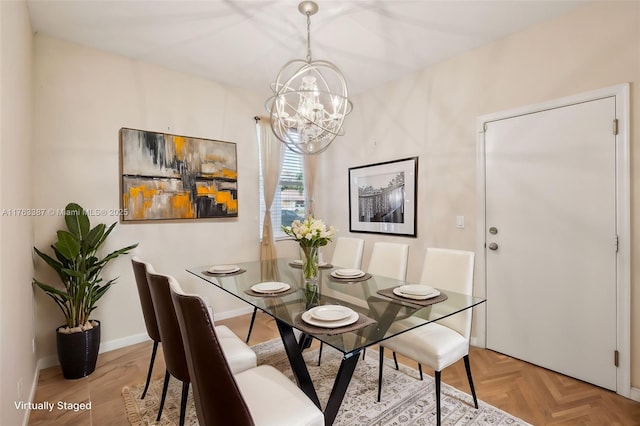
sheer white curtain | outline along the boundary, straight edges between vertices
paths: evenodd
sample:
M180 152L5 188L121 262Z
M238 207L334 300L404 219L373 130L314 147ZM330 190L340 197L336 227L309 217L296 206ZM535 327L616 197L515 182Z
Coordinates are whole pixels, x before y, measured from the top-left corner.
M284 153L284 145L273 135L268 117L256 117L256 131L261 163L261 170L263 178L263 193L265 205L265 210L262 233L260 257L261 260L271 260L277 257L271 217L271 209L279 182Z
M304 155L304 185L305 197L306 215L313 215L315 218L314 201L315 203L314 196L315 179L317 167L317 155Z

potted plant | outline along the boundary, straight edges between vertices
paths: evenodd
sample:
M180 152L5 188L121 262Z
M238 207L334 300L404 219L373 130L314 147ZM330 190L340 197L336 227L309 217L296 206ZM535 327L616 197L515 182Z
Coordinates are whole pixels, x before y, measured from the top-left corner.
M135 244L116 250L101 258L98 251L114 228L115 222L107 228L105 224L99 224L92 228L89 217L81 206L75 203L68 203L64 213L66 230L57 230L57 240L52 246L54 257L48 255L34 247L36 254L55 270L64 288L56 287L33 278L33 282L54 300L65 316L66 323L56 328L58 356L64 377L68 379L75 379L87 376L94 371L100 344L100 322L89 318L99 300L115 282L117 277L104 282L101 276L102 270L110 261L135 248Z

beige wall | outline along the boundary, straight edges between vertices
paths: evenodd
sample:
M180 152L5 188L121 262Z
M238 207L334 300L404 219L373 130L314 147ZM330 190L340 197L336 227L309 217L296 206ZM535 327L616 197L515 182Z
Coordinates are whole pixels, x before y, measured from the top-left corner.
M640 388L640 278L639 274L640 230L635 219L640 208L640 185L635 185L640 164L640 151L635 149L640 119L640 2L609 2L589 6L562 17L465 54L355 98L353 114L348 118L345 136L334 142L323 160L324 187L317 197L318 215L345 233L349 232L346 179L348 167L418 155L419 161L418 239L410 239L367 235L364 267L373 241L383 240L409 242L411 246L408 279L418 279L426 246L437 246L476 250L476 119L480 116L631 81L632 218L632 385ZM466 229L456 229L456 215L465 215Z
M416 155L420 156L418 239L366 235L365 268L372 241L385 240L411 243L408 279L418 279L426 246L456 247L474 250L476 242L476 118L482 115L625 82L632 82L632 102L640 96L640 3L611 2L593 5L417 73L354 98L355 110L348 119L346 136L339 138L323 156L322 183L316 198L317 215L338 228L341 235L348 234L347 167ZM263 100L248 92L50 38L35 36L35 130L32 174L34 207L58 208L73 200L88 208L118 208L118 128L129 127L231 141L238 143L240 215L237 220L190 223L118 224L109 247L141 242L135 254L153 263L159 271L174 274L189 289L204 292L205 286L184 272L185 265L233 262L258 258L258 167L252 116L263 113ZM128 257L116 260L106 274L120 277L119 283L109 292L95 314L103 322L103 343L124 344L146 336ZM55 354L54 329L63 319L51 301L36 292L38 355L45 358ZM635 266L632 272L632 356L640 359L640 280ZM35 246L48 247L62 222L60 217L39 217L35 222ZM215 312L230 315L247 309L245 305L214 291L207 291ZM634 220L632 258L637 261L640 232ZM632 103L632 130L640 124L638 101ZM640 388L640 364L632 362L633 385ZM633 187L633 216L640 202L640 189ZM466 229L455 229L455 216L465 215ZM30 241L20 254L22 263L30 260ZM640 156L632 147L632 177ZM2 171L4 178L5 154L3 128ZM35 273L43 277L48 273L39 266ZM116 221L117 217L103 217L104 222ZM2 193L9 187L3 178ZM26 339L9 335L20 342Z
M0 5L1 52L0 73L0 209L3 213L0 217L0 328L0 378L0 425L21 425L28 412L15 408L14 402L29 401L36 375L36 358L31 346L34 334L33 299L31 280L33 269L30 253L33 242L33 220L26 216L9 216L12 209L32 207L31 180L32 130L32 45L33 39L25 1L9 2L2 1Z
M119 224L107 243L112 250L134 242L141 242L134 253L153 264L158 272L173 274L188 290L205 291L206 285L184 271L187 266L257 259L258 253L258 170L254 115L259 112L263 101L244 91L50 38L35 36L36 133L33 174L35 206L42 208L61 208L73 200L88 209L106 209L119 207L119 179L118 130L125 127L237 142L239 186L239 215L238 219L194 222ZM108 277L120 277L118 283L105 295L94 316L102 322L102 341L118 346L146 336L129 257L117 259L105 272ZM37 334L40 358L55 355L54 329L64 321L62 315L51 301L38 290L37 295ZM61 217L44 216L35 220L35 245L43 249L50 245L63 222ZM207 294L216 313L251 312L248 306L216 290ZM40 277L51 276L47 268L40 261L35 273ZM117 216L93 217L94 223L118 221Z

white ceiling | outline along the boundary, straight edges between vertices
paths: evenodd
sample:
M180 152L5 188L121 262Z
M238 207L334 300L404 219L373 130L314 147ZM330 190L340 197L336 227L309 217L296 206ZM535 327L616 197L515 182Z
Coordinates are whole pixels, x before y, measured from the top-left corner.
M297 9L298 1L237 0L27 0L33 30L38 33L78 43L213 80L262 92L268 97L270 85L280 68L289 60L306 57L306 18ZM351 94L379 85L557 16L583 5L585 1L541 0L466 1L340 0L326 1L318 0L320 11L311 17L311 44L313 59L331 60L343 71Z

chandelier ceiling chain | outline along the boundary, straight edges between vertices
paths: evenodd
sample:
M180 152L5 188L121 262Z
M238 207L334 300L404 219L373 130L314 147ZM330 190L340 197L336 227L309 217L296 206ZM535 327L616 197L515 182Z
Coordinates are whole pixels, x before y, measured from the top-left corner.
M311 22L310 18L311 14L308 12L306 13L307 19L307 56L306 58L309 63L312 61L311 50L311 33L310 28Z
M271 127L275 136L294 152L305 155L322 153L336 137L344 134L342 126L345 116L351 112L352 105L349 99L345 79L340 71L333 63L323 60L312 60L311 51L311 16L319 10L317 4L311 1L304 1L298 5L298 10L307 17L307 53L306 60L291 60L279 72L275 82L271 86L274 94L267 101L265 107L270 113Z

